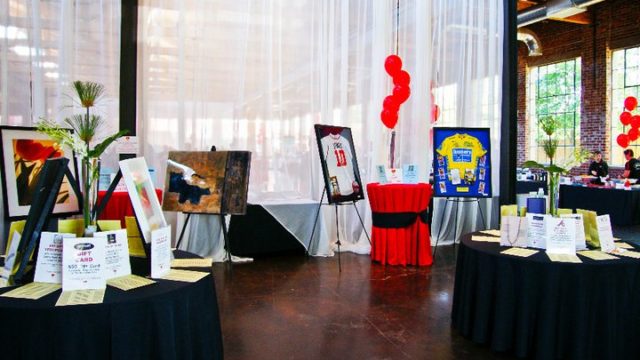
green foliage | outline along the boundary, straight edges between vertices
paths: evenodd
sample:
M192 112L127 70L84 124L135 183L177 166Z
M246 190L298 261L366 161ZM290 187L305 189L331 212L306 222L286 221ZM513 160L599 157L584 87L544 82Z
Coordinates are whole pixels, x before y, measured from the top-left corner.
M89 81L84 82L82 81L73 81L73 89L74 89L82 107L87 108L93 107L98 100L104 95L105 89L103 85L101 84Z
M560 122L554 117L549 115L545 116L544 116L539 119L539 125L541 129L547 136L551 137L557 131L560 126Z

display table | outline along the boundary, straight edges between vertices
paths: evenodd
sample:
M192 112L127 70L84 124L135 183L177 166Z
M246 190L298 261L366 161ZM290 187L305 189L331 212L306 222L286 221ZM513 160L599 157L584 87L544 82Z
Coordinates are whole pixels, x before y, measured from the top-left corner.
M371 256L373 260L383 264L398 265L431 265L432 261L429 226L427 222L429 205L432 194L432 186L426 183L414 184L387 184L369 183L367 187L368 197L372 213Z
M596 211L598 215L610 214L611 224L624 226L640 224L640 190L628 190L608 188L593 186L567 185L560 185L560 208L583 209Z
M544 181L516 181L516 194L527 194L531 192L536 192L536 194L541 187L543 190L545 195L548 194L547 187L547 183Z
M111 197L99 217L100 220L120 220L123 228L125 228L125 216L134 216L133 206L131 204L128 192L124 191L119 191L117 192L113 192ZM100 203L106 194L106 191L99 191L96 204L100 204ZM156 189L156 194L160 202L162 202L163 191L160 189Z
M520 357L531 357L539 359L629 359L638 357L636 337L640 328L640 260L627 258L608 261L596 261L580 256L583 263L577 264L551 262L543 251L526 258L498 254L505 248L496 243L470 241L470 235L464 235L458 253L453 299L452 324L458 332L476 342L489 344L494 351L509 351Z
M0 297L0 344L3 359L223 359L221 330L213 276L209 275L195 283L189 283L160 280L155 284L126 292L107 286L104 304L54 307L61 291L57 291L39 300L15 299ZM140 259L132 258L132 268L141 268ZM176 251L176 257L194 257L188 253ZM12 287L0 289L0 294L9 291ZM208 269L192 269L204 272Z

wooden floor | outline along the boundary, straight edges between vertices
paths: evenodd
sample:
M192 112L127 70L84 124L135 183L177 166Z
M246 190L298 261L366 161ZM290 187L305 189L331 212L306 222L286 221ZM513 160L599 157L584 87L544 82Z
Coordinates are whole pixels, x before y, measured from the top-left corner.
M218 296L224 341L225 359L482 359L509 358L508 354L492 354L488 349L463 338L450 328L450 317L456 258L452 246L440 246L434 266L421 268L413 267L383 266L371 262L369 256L342 253L342 272L338 272L338 258L307 258L295 255L258 259L253 263L232 265L214 264L214 274Z

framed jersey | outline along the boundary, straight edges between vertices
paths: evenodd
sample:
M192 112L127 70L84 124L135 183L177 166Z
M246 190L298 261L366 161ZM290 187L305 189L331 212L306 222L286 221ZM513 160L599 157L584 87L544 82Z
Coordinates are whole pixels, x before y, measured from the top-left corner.
M359 200L364 198L361 179L351 132L351 128L316 124L314 126L324 178L326 192L328 196L329 203L337 203L354 201Z
M471 197L478 198L491 197L491 173L490 132L489 128L454 128L434 127L433 144L434 196L445 197Z

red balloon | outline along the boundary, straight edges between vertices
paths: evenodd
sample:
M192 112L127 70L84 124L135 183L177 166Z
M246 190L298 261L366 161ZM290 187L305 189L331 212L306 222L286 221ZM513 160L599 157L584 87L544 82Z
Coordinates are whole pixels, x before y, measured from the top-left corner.
M632 96L628 96L624 101L624 106L627 110L631 111L635 109L638 104L638 99Z
M619 117L621 123L626 126L630 124L631 118L632 116L630 112L626 111L625 111L621 113Z
M628 132L628 136L630 141L636 141L638 138L640 134L637 128L630 128Z
M397 111L392 111L388 109L384 109L381 113L381 119L383 123L387 128L392 129L394 128L397 123L398 119L398 115Z
M391 55L386 58L384 66L386 71L389 75L393 77L394 76L399 72L401 71L402 67L402 62L401 58L396 55Z
M393 81L394 85L398 85L409 86L410 82L410 75L407 71L403 70L401 70L393 76Z
M619 134L616 140L617 140L618 145L622 147L623 148L627 148L629 144L630 140L628 135L626 134Z
M409 97L410 95L410 88L407 86L398 85L394 87L393 92L393 96L398 100L400 104L404 103Z
M640 128L640 115L633 115L631 118L630 123L631 127L636 129Z
M400 102L392 95L386 96L383 102L383 109L387 109L392 111L393 112L397 112L399 108L400 104Z

